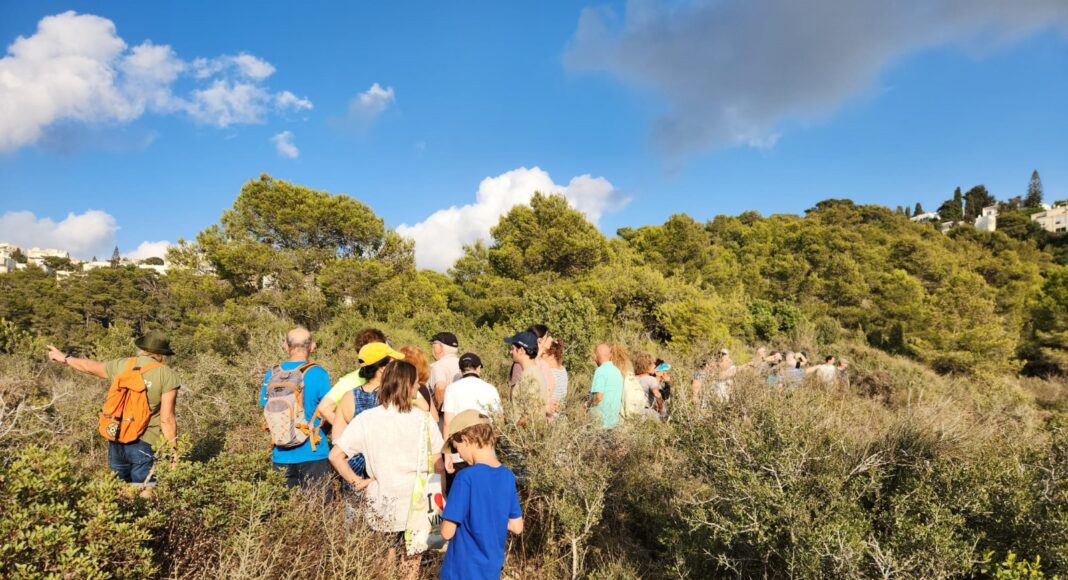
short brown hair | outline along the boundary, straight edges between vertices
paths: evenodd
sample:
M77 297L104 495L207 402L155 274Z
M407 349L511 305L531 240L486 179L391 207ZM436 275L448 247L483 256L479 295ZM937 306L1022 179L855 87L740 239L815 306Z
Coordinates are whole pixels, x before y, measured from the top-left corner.
M367 327L362 329L357 332L354 342L354 347L357 352L365 345L375 342L387 343L386 335L379 329Z
M408 362L400 360L392 360L386 366L379 392L379 399L382 406L388 408L396 408L399 412L406 413L411 411L412 407L413 390L417 377L416 367Z
M479 448L490 448L494 447L497 437L491 424L481 423L469 427L452 435L450 438L455 450L455 444L462 441Z
M427 384L430 378L430 370L426 355L423 350L415 346L408 345L399 350L405 355L404 360L415 366L417 371L417 379L420 385Z

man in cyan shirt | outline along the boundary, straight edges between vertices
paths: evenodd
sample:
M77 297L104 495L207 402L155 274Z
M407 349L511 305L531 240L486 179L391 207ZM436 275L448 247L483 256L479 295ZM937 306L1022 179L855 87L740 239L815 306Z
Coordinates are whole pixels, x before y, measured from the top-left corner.
M611 351L608 344L600 344L596 347L594 357L598 367L594 373L588 405L589 411L600 417L603 429L612 429L618 424L621 412L623 385L623 373L611 362Z

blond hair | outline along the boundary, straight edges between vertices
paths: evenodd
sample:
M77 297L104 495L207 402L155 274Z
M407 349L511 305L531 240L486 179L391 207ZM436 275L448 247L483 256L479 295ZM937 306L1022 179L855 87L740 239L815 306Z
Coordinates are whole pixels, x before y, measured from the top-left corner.
M629 352L626 346L621 343L614 342L609 344L612 363L624 374L630 374L634 371Z

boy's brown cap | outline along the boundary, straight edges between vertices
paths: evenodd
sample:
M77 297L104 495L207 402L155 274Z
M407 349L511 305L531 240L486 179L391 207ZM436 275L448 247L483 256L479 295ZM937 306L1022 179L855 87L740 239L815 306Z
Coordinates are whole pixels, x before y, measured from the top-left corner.
M451 441L452 436L461 431L478 424L492 424L492 419L481 414L476 410L467 410L458 414L450 420L449 428L441 453L451 453L454 451Z

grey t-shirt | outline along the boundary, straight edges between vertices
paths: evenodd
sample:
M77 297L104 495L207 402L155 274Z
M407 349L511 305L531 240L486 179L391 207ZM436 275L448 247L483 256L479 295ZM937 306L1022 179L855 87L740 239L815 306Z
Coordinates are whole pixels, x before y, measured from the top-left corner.
M646 374L638 377L639 384L642 386L647 398L647 405L652 408L655 407L655 396L651 390L660 388L659 382L654 376Z

